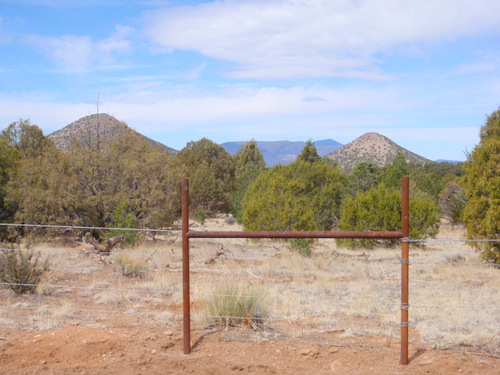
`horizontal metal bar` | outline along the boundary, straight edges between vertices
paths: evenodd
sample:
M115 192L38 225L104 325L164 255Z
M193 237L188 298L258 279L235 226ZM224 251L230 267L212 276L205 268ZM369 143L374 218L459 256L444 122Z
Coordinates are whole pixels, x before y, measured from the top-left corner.
M189 238L266 238L270 239L285 238L353 238L376 239L397 239L405 237L402 231L188 231L185 235Z

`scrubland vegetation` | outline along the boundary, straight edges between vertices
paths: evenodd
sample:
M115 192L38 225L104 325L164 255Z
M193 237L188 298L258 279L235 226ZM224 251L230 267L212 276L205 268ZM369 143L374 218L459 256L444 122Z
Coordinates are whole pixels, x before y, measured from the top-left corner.
M499 189L500 127L499 110L490 115L481 130L481 141L463 164L441 163L412 165L399 153L387 167L380 167L370 162L359 162L348 175L330 160L320 158L312 141L308 142L295 162L266 169L263 157L254 141L250 141L233 157L220 146L205 138L190 142L175 157L152 145L124 126L100 137L86 133L71 141L71 146L64 151L57 149L38 127L25 120L12 123L0 134L0 219L4 222L101 227L171 228L180 216L180 182L185 176L190 178L190 206L193 216L200 221L221 213L231 213L246 230L397 230L400 224L399 199L401 178L409 175L411 180L411 237L420 239L435 236L442 217L454 225L465 224L468 238L497 239L500 235ZM498 242L475 243L485 261L500 263ZM0 235L3 241L14 241L24 235L21 228L1 228ZM392 242L356 241L339 241L347 247L391 246ZM101 242L114 233L93 229L92 236ZM61 230L40 229L37 234L63 235ZM139 238L131 232L123 241L132 244Z
M221 230L398 230L400 226L400 183L402 176L410 176L410 238L421 241L411 244L411 324L414 340L445 347L466 345L498 355L499 340L497 328L499 265L500 209L500 110L490 115L481 130L481 141L463 164L439 163L412 166L400 153L386 168L360 161L348 175L330 160L320 158L310 140L294 163L267 168L254 140L249 142L233 157L209 139L190 142L174 157L123 129L105 139L79 138L65 151L58 150L37 126L23 120L12 124L0 134L0 218L3 223L53 224L93 227L92 229L0 227L3 251L0 255L1 299L0 325L40 330L64 327L75 322L98 327L141 325L178 326L182 314L181 251L177 232L156 232L151 229L179 229L180 203L180 181L189 176L192 225ZM370 335L384 337L388 345L399 336L400 257L397 242L374 240L294 240L290 241L192 240L191 255L193 325L195 329L220 329L237 326L249 327L250 339L263 340L279 337L318 337L318 333L333 332L343 338ZM482 242L431 242L436 236L440 241L464 238L486 239ZM119 231L128 227L144 231Z
M318 340L326 333L338 335L340 341L369 336L382 338L387 345L399 339L400 289L400 248L376 247L372 250L344 248L332 240L319 240L313 243L308 257L290 250L287 242L270 240L250 241L233 239L207 240L191 240L191 296L192 328L197 331L245 327L230 334L234 338L264 341L285 338L306 338ZM32 250L52 260L34 294L19 295L6 288L0 289L2 304L10 307L1 309L0 325L12 329L56 329L75 324L101 328L110 327L126 327L138 325L177 328L181 327L182 309L181 244L174 233L115 250L109 255L100 255L76 245L38 243ZM410 321L412 342L445 348L465 346L497 355L499 342L497 319L500 275L497 268L480 262L478 253L465 243L447 242L442 240L463 236L463 231L443 222L443 227L437 238L441 242L429 242L426 248L411 246ZM238 223L228 224L223 216L208 219L202 229L215 230L242 230ZM191 222L193 230L202 230L197 223Z

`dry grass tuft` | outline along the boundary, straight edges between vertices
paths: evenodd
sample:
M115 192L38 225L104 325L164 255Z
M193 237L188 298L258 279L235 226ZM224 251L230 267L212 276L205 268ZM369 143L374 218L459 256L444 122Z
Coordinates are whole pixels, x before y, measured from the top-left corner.
M256 327L262 316L267 324L257 332L250 330L232 330L232 335L263 340L281 335L296 337L309 337L331 331L342 332L344 336L380 336L388 343L399 338L401 274L400 249L348 250L338 247L333 240L318 240L314 242L310 258L289 251L287 242L270 240L250 241L239 239L193 239L190 244L192 318L199 330L215 324L226 327L241 323ZM8 308L0 309L0 323L44 329L62 326L71 319L105 327L128 324L173 326L180 325L182 302L181 241L162 240L145 242L131 249L123 249L116 254L147 261L148 271L143 277L125 277L116 270L116 264L101 261L85 253L55 248L50 249L53 262L43 283L60 286L56 288L42 287L36 295L18 296L8 289L0 288L0 298ZM500 270L480 264L478 254L466 243L454 241L428 242L427 248L410 247L410 339L440 347L454 347L466 345L500 356L500 329L497 312L500 305ZM205 221L204 228L210 230L239 230L238 223L229 224L221 217ZM463 231L444 226L437 239L463 238ZM211 264L205 262L223 248L225 254ZM224 299L226 295L247 295L248 299ZM224 310L230 306L239 307L235 313ZM230 289L223 290L218 287L226 284L231 281ZM218 318L235 315L239 319ZM106 310L126 312L108 314ZM37 309L42 305L52 309Z

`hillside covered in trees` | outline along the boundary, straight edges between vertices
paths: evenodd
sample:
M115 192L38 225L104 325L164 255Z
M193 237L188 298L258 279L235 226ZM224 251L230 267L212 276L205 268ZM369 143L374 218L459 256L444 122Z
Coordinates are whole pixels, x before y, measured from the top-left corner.
M0 134L0 218L2 222L112 227L164 228L175 226L180 214L180 182L185 176L190 178L192 216L201 219L220 213L231 214L248 230L398 230L400 223L400 181L403 176L411 176L411 237L422 238L435 235L442 217L457 226L465 221L469 235L493 238L499 237L499 208L498 183L500 165L498 145L500 141L498 111L490 116L481 130L481 142L471 154L465 164L414 161L402 152L393 155L391 162L385 167L369 161L357 162L347 170L340 168L334 159L320 157L313 142L308 140L295 162L266 168L263 156L255 141L247 142L233 157L221 146L206 138L190 142L177 154L152 142L125 126L114 127L112 132L103 137L96 133L68 133L58 138L44 136L40 128L24 119L11 124ZM492 243L479 249L485 253L485 260L499 262L498 247ZM0 234L3 241L13 240L22 233L21 229L2 229ZM373 247L374 241L339 241L349 247ZM65 148L55 147L60 138L65 140ZM308 243L296 245L307 249Z

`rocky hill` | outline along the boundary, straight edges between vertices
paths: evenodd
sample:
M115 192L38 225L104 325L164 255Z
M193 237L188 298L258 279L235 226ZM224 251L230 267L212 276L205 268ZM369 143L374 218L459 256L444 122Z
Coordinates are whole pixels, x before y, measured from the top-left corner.
M257 146L262 153L266 162L266 167L271 167L277 164L287 164L295 160L302 150L306 143L305 141L298 141L294 142L288 141L257 141ZM342 147L342 144L332 139L327 139L325 140L315 141L314 143L320 156L324 156L341 147ZM243 141L239 141L237 142L226 142L221 144L225 149L228 152L233 155L239 151L247 142Z
M69 149L72 139L81 139L90 137L97 140L98 134L101 139L111 138L118 128L124 127L128 127L125 123L118 120L114 117L104 113L100 113L84 117L68 125L61 129L54 132L48 136L55 144L60 149L64 150ZM170 155L174 155L178 152L171 148L153 140L139 133L132 129L129 129L144 138L151 144L154 146L158 146L166 150Z
M377 133L371 132L363 135L349 143L329 154L325 157L335 160L345 171L350 172L357 162L372 162L381 167L386 166L392 162L396 155L401 151L408 162L416 164L423 164L430 163L431 161L400 146L386 137Z

